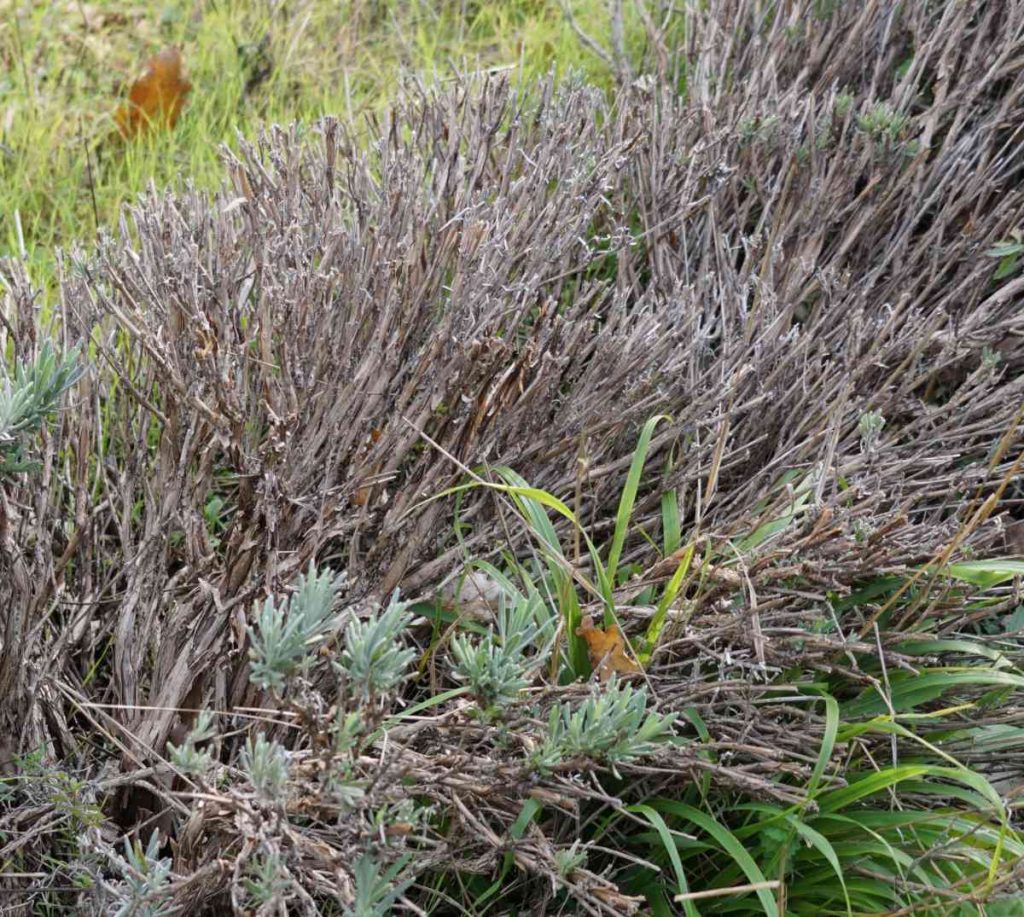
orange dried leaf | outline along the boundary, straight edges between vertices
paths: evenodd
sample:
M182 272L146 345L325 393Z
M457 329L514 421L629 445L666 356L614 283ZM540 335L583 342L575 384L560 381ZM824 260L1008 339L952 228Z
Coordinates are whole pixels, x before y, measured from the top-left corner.
M385 836L392 837L404 837L413 833L415 829L414 824L407 822L395 822L390 825L384 830Z
M605 629L595 627L592 616L586 615L574 632L585 639L591 664L601 683L606 683L613 674L630 675L642 672L640 665L626 654L625 640L618 626L612 625Z
M130 89L127 101L115 111L114 120L122 137L129 138L135 137L152 127L174 128L192 84L184 76L182 70L182 57L178 48L166 48L148 60L144 72Z

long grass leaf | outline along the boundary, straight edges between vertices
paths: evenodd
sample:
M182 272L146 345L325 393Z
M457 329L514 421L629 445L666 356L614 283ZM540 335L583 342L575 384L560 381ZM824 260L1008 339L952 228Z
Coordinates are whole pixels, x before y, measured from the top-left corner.
M852 908L842 866L836 852L826 837L819 832L794 817L789 817L787 820L793 829L805 843L819 852L833 870L840 883L848 917L852 917Z
M662 495L661 500L661 510L663 537L663 551L665 556L672 555L682 544L681 525L677 492L673 489Z
M664 415L659 415L649 419L643 426L633 457L629 472L620 498L606 572L610 588L615 589L616 577L623 547L629 530L631 518L653 434L659 422L671 419Z
M678 594L683 582L689 571L695 549L695 543L690 543L686 549L671 579L667 584L646 632L646 642L649 654L657 644L669 610Z
M628 810L644 816L650 823L657 833L674 870L678 884L680 894L687 894L689 890L685 874L673 834L661 814L649 805L640 804L628 807ZM699 912L692 901L683 901L683 907L688 917L700 917Z
M768 881L750 854L730 830L708 814L684 803L671 801L658 800L657 808L689 821L705 831L729 855L751 884L760 885ZM760 888L756 893L764 913L770 917L779 917L777 902L768 889Z
M821 779L834 751L839 728L840 718L839 704L831 695L823 694L822 699L825 705L826 713L825 728L820 749L807 789L808 798L813 798L820 784Z

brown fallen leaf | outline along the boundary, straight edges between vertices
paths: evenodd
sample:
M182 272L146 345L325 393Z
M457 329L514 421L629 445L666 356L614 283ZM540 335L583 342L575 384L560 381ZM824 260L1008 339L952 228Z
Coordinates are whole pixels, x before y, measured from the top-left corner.
M385 836L390 837L404 837L413 833L416 826L408 822L395 822L384 829Z
M126 102L119 107L113 116L121 137L128 139L138 136L151 127L174 128L192 84L184 77L182 57L178 49L170 46L149 59L144 72L132 85Z
M626 675L636 674L642 671L641 666L626 654L625 640L617 625L612 625L605 629L595 627L592 616L587 615L582 620L575 632L577 636L583 637L587 643L590 662L601 683L606 683L613 674Z

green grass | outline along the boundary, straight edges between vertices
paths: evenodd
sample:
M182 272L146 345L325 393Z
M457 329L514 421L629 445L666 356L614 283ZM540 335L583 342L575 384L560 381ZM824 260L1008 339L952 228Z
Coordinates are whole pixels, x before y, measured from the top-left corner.
M823 737L807 780L790 784L805 797L803 803L753 802L699 780L676 796L652 795L584 825L576 841L626 850L645 864L617 874L619 887L646 898L653 915L828 915L909 914L962 917L990 912L978 901L1012 881L1024 852L1024 836L1011 824L1011 808L969 758L997 746L1008 752L1020 746L1024 729L993 726L985 715L1024 687L1024 674L1006 656L983 642L939 637L938 623L924 619L911 638L896 645L907 655L942 659L912 672L885 673L875 658L859 661L876 686L863 689L839 672L824 680L811 669L792 670L774 678L776 693L824 714ZM459 488L486 487L508 500L542 561L511 566L501 582L522 581L529 593L553 596L569 639L559 658L563 682L589 673L585 650L572 637L583 602L602 602L607 623L619 620L612 587L625 579L619 567L624 542L642 529L634 511L652 433L661 418L651 418L641 432L611 533L605 545L585 530L564 500L530 485L509 468L492 469L498 483L477 475ZM641 599L657 611L636 645L645 661L658 649L667 612L689 587L699 589L699 570L691 568L697 536L693 532L669 582ZM950 564L937 572L963 589L961 600L982 608L995 601L984 593L1022 573L1021 561L998 559ZM661 500L662 545L651 544L667 559L685 541L678 529L674 499ZM895 591L899 581L879 576L836 608L845 614ZM794 521L798 499L780 519L759 524L746 541L747 551ZM567 543L574 537L583 541L596 576L582 577ZM712 740L696 709L684 713L703 744ZM561 541L551 521L560 517L571 525L570 537ZM1013 897L995 903L992 913L1016 913ZM881 760L876 752L887 736L892 742L892 761ZM622 780L611 790L628 797L631 787ZM707 553L716 563L727 564L731 558ZM899 600L912 605L912 589ZM640 830L629 815L650 826Z
M288 4L287 15L269 12L267 5L241 1L79 4L68 0L38 4L6 3L0 24L0 54L6 65L0 79L0 214L4 252L25 255L33 281L46 288L53 284L56 248L91 242L99 229L116 227L118 208L148 186L214 188L222 181L221 145L256 136L265 124L307 122L329 113L357 125L395 99L403 78L412 75L429 85L452 78L456 70L474 72L494 68L517 79L573 70L597 85L608 86L610 75L604 62L581 44L557 0L430 2L423 0L305 0ZM112 114L149 56L171 43L180 46L193 89L178 127L126 144L114 139ZM593 35L607 34L607 15L602 3L575 3L574 20ZM631 47L642 44L640 25L632 17L626 24Z

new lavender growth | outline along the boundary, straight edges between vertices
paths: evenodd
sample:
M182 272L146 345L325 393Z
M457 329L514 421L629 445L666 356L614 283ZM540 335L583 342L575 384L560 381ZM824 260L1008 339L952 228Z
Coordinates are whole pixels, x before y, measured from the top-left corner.
M503 603L498 613L496 629L481 639L475 640L467 634L459 634L453 638L451 646L457 676L468 684L485 709L499 708L513 701L529 685L533 672L549 657L554 619L550 616L542 619L543 605L538 593L528 597L517 595L510 605Z
M157 857L162 841L159 831L153 831L146 848L142 848L140 842L125 840L125 853L119 864L127 887L128 896L115 913L115 917L159 917L170 912L170 907L161 901L170 879L171 859Z
M382 872L378 864L372 856L365 854L356 863L354 868L355 900L344 911L345 917L387 917L392 914L394 905L411 883L411 878L396 883L397 877L408 861L409 857L404 857Z
M538 765L549 767L558 762L576 757L587 757L613 766L651 755L672 739L676 713L663 715L653 711L647 712L647 690L620 683L613 678L604 690L596 691L578 706L566 702L550 711L547 735L537 753Z
M168 749L171 761L175 766L186 773L199 774L206 772L213 763L213 756L208 750L197 750L197 745L214 737L216 733L213 723L214 712L207 710L203 710L199 713L196 725L189 733L181 745L177 746L169 742Z
M259 734L255 739L249 738L242 753L242 766L260 796L269 801L279 800L285 792L288 779L288 751L276 742L267 739Z
M79 349L75 348L59 359L50 342L45 342L33 363L18 362L13 379L6 377L0 383L0 475L28 470L33 466L25 459L23 438L35 433L56 409L61 395L78 381L86 370L78 364Z
M409 665L415 656L414 650L402 646L403 633L413 618L405 603L399 602L397 589L383 613L373 613L365 620L351 619L344 632L344 648L339 662L335 663L336 670L343 675L353 696L365 702L385 694L397 687L404 678Z
M307 573L299 577L297 593L281 602L269 596L265 601L253 628L248 628L250 638L251 680L260 687L281 692L288 678L308 667L313 658L311 650L320 642L333 625L336 619L331 613L332 606L344 580L343 576L335 576L329 572L318 573L311 562Z

